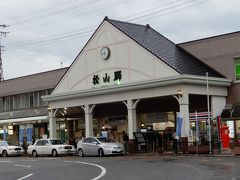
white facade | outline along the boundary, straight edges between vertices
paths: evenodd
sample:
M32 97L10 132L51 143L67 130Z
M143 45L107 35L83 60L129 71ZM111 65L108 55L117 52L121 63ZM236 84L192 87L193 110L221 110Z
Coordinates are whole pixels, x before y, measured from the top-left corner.
M180 74L130 38L108 22L104 21L77 57L57 86L50 96L44 96L43 99L48 102L53 112L50 117L50 135L54 137L56 133L54 115L58 110L67 107L82 107L85 113L85 120L86 136L93 135L92 116L95 107L99 104L117 102L121 102L125 104L128 112L128 133L130 139L134 139L133 132L136 132L136 110L138 102L143 99L169 96L177 98L179 105L179 110L183 117L182 137L188 137L188 132L190 128L189 123L189 94L206 95L206 78L201 76L185 75ZM216 115L220 112L220 108L225 107L225 98L227 95L227 88L231 81L223 78L209 78L210 96L212 96L212 104L213 114ZM106 60L101 57L100 52L103 47L108 47L110 50L110 57ZM114 73L121 70L121 81L114 81ZM99 84L93 84L93 79L96 74L99 78ZM182 91L182 96L176 96L178 90ZM109 77L109 82L104 82L103 77Z

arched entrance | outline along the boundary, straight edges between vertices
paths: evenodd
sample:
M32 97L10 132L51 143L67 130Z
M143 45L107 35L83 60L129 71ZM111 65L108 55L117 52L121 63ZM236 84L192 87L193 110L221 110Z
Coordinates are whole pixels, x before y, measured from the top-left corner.
M141 150L141 148L145 148L149 151L167 151L174 150L173 135L174 131L176 128L176 112L179 112L179 105L178 100L171 96L166 96L164 97L144 99L140 100L138 104L136 109L137 119L137 131L144 133L147 143L145 147L139 147L138 145L138 150Z
M125 105L121 102L115 102L113 103L99 104L95 106L93 113L93 132L94 136L107 136L112 138L120 142L122 142L122 131L126 131L126 133L128 128L127 113L127 109Z

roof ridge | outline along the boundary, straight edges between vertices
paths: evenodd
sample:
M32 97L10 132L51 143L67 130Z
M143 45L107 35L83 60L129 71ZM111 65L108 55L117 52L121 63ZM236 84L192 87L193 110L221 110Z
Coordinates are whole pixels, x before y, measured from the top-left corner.
M176 45L181 45L195 42L202 41L210 39L217 38L225 36L230 36L234 34L240 33L240 31L235 31L233 32L229 32L225 33L212 36L203 37L198 39L187 41L179 43Z
M127 21L119 20L113 19L109 19L107 16L103 19L109 21L114 21L118 22L131 24L134 25L145 27L150 24L144 25L135 23ZM150 25L149 27L151 28Z
M12 81L13 80L25 78L32 76L36 76L42 74L48 73L52 72L59 71L70 68L68 67L63 67L65 68L51 69L53 70L44 71L32 74L30 74L26 75L13 78L7 79L3 81L0 81L0 83L3 83L7 81Z
M127 21L117 20L113 19L109 19L106 15L104 19L105 20L109 21L107 20L114 21L124 23L128 23L128 24L140 26L144 27L148 27L158 34L162 36L162 37L166 39L175 45L178 45L172 41L168 38L163 35L159 32L150 26L150 24L143 25L141 24L131 22Z

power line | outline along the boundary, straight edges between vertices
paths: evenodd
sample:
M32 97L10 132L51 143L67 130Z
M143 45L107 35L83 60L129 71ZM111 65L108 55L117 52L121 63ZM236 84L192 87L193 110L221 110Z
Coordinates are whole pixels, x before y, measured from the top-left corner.
M37 14L44 14L48 11L50 11L50 12L54 9L58 9L59 7L68 5L69 4L73 3L77 1L83 1L81 0L67 0L69 1L65 1L56 5L55 3L53 7L48 7L47 9L43 8L45 9L40 9L36 11L33 12L35 13L29 13L21 16L17 16L13 18L9 19L11 23L11 20L13 20L13 23L16 22L20 21L22 19L29 19L27 18L32 17L36 15Z
M64 33L58 34L52 36L48 36L36 39L25 41L17 42L13 43L9 43L10 47L13 47L9 49L7 50L10 50L21 49L23 45L25 47L30 47L36 45L34 44L39 44L44 45L44 43L49 44L51 44L57 42L65 41L78 37L84 37L88 35L88 33L90 33L94 31L96 26L90 26L92 27L89 27L83 28L87 31L79 32L80 31L84 29L81 29ZM170 10L179 9L179 7L183 8L183 5L191 5L191 7L197 4L190 4L193 0L189 0L191 1L186 1L183 3L172 6L165 8L163 8L157 11L153 12L152 11L153 9L155 10L157 8L155 8L148 10L152 12L146 13L146 14L133 18L132 17L129 21L139 20L140 19L148 17L152 15L159 14L157 13L164 12ZM142 12L137 13L133 14L133 16L136 16L136 14L140 14ZM166 6L169 6L170 3L167 3ZM178 2L176 1L172 1L171 3ZM130 17L132 16L128 16L126 17ZM89 29L92 28L93 28L94 27L94 29ZM144 11L145 13L146 11L146 10ZM160 6L163 7L165 6ZM53 42L48 42L51 41Z
M66 13L68 11L72 11L70 10L76 9L80 7L81 8L89 5L99 1L103 1L101 0L94 0L94 1L83 4L82 4L79 6L74 5L70 7L63 9L58 10L42 15L36 16L32 18L30 18L14 23L10 24L10 26L14 26L29 22L34 21L37 19L35 18L41 19L46 18L50 16L58 15L59 14Z
M139 20L139 18L133 19L132 20L132 21L136 21L137 19L137 23L139 21L143 21L144 18L144 21L159 17L166 16L164 15L169 15L171 13L176 13L178 12L174 10L176 9L170 8L167 10L168 11L164 13L160 12L152 13L151 16L152 17L143 17L143 18ZM197 2L198 1L193 1L193 3L187 4L184 5L178 8L178 10L186 10L186 8L187 8L199 5L206 3L207 3L212 0L200 0ZM158 15L152 16L153 15L156 14ZM160 14L161 13L163 14Z
M90 14L96 13L105 9L106 9L116 6L127 3L134 0L127 0L120 2L116 3L100 8L95 9L90 11L85 12L75 15L69 16L66 18L57 20L49 21L44 23L31 26L30 26L20 29L22 32L22 30L26 30L38 28L49 24L53 25L54 24L68 20L74 18L85 15ZM14 30L13 32L15 32Z

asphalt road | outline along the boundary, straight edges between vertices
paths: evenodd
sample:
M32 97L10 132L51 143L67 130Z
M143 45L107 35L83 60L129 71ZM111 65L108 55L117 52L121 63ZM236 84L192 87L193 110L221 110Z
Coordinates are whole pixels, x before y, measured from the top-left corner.
M25 157L16 157L0 158L0 180L55 180L95 180L99 179L104 180L182 180L240 180L240 157L219 157L197 156L132 156L100 157L86 157L82 158L75 156L71 157L58 157L54 158L48 157L41 157L35 158Z

